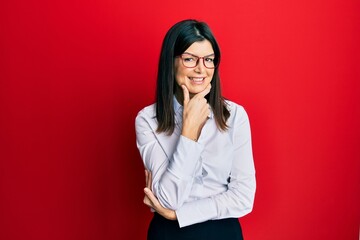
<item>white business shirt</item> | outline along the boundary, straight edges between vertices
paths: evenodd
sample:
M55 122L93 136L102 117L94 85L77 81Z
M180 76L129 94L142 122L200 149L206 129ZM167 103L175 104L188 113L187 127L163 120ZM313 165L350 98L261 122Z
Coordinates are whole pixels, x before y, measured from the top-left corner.
M231 101L226 101L231 114L227 122L229 129L225 132L219 131L212 113L202 129L201 134L197 142L189 139L181 135L183 106L174 98L175 121L176 125L173 134L156 133L157 125L155 104L146 107L139 112L135 121L137 146L146 168L153 173L152 190L163 207L175 210L180 227L215 219L232 218L237 218L245 215L252 210L256 186L255 171L252 152L250 127L248 117L243 107Z

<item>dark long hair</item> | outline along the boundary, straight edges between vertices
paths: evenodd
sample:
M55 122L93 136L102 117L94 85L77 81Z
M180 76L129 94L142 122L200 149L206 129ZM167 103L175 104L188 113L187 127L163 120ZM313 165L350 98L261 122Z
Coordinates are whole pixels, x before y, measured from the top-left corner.
M195 42L206 40L210 42L214 51L215 57L214 61L217 66L214 71L213 77L211 83L211 89L206 98L213 111L216 123L219 130L226 131L228 127L226 122L230 115L229 111L226 107L226 104L221 94L220 79L218 69L220 61L220 50L216 40L210 29L206 23L193 20L183 20L183 21L176 23L167 33L163 41L158 68L156 99L156 116L158 123L157 132L164 132L169 134L173 133L175 126L173 103L173 100L176 89L174 58L180 55Z

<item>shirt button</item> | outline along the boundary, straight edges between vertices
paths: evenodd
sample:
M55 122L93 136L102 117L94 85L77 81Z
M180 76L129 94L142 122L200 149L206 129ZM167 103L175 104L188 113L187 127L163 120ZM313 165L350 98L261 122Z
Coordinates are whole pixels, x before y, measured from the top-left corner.
M204 177L208 175L207 171L203 168L202 169L202 176Z

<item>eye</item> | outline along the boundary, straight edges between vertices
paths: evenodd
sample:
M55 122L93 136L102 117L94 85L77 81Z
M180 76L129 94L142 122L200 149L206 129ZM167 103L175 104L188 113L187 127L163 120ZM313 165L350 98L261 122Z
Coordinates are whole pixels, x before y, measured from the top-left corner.
M213 58L207 57L209 58L205 58L205 61L211 63L215 62L214 61L214 58Z
M193 57L185 57L182 59L186 62L194 62L195 60L195 58Z

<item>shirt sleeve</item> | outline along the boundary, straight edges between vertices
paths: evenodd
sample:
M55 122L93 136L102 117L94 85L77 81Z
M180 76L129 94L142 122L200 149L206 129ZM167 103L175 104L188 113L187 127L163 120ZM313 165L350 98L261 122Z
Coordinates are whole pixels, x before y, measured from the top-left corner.
M253 159L250 126L248 117L245 111L242 107L237 105L234 114L235 122L231 129L234 147L235 158L234 158L231 170L230 180L227 191L210 197L185 203L183 206L176 210L176 213L180 227L182 227L209 220L228 218L237 218L245 215L252 211L256 187L255 170Z
M199 162L200 156L204 148L201 144L182 136L170 139L167 135L155 134L157 125L154 118L149 116L143 109L136 118L135 122L137 146L145 166L152 174L153 179L152 186L153 193L158 199L162 206L169 209L175 210L179 208L189 196L191 189L196 167ZM175 148L171 154L164 150L169 148L175 144Z

